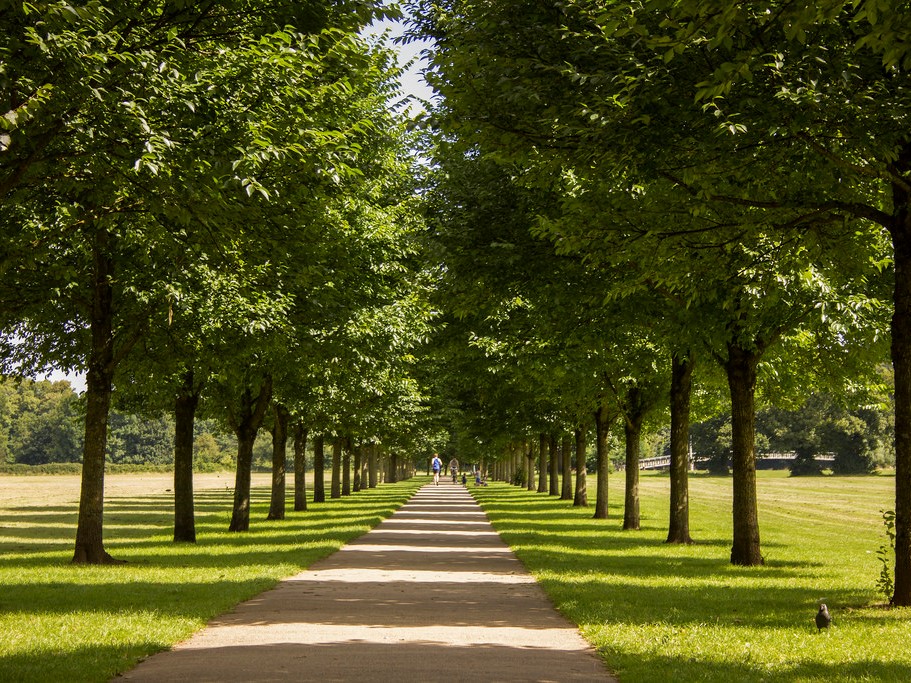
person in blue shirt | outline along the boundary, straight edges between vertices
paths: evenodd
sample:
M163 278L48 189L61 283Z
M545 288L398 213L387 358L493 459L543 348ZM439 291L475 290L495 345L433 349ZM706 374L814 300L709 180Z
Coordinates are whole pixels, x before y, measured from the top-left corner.
M433 473L433 480L435 485L439 485L440 474L442 467L442 462L437 453L435 453L431 462L431 466Z

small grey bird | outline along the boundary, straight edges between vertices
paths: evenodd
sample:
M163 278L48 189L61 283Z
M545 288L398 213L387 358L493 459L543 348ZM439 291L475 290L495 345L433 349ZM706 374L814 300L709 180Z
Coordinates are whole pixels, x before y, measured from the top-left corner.
M815 622L817 626L818 632L824 628L828 629L831 622L831 616L827 608L826 604L820 604L819 610L815 617Z

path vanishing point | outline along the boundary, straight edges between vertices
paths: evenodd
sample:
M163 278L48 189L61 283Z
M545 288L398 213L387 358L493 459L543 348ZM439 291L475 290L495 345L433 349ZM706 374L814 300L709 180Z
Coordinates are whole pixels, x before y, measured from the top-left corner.
M495 531L465 487L448 482L424 487L388 519L334 554L210 622L207 627L173 649L150 657L114 681L153 682L391 681L406 683L414 681L615 681L576 628L554 609L547 597Z

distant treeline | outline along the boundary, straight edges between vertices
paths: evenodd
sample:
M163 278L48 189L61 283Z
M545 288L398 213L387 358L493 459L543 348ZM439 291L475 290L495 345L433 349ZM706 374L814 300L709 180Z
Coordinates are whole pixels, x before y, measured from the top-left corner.
M821 467L813 461L814 454L834 454L834 462L828 465L836 474L861 474L884 468L894 467L895 459L892 408L875 406L849 409L835 402L832 397L824 394L810 395L800 408L791 411L769 406L756 412L756 454L787 452L797 453L797 458L791 468L793 474L815 474ZM701 456L709 456L709 469L715 473L727 472L731 451L731 416L721 416L693 425L690 436L693 453Z
M53 463L77 463L81 461L83 443L83 400L66 381L37 381L0 378L0 464L46 465ZM173 418L166 414L154 417L146 417L115 410L110 416L106 458L109 463L119 465L168 466L173 464ZM194 465L199 471L233 469L236 453L236 438L212 420L197 420L195 424ZM268 438L260 437L254 455L257 464L266 464L271 457L271 443Z
M840 474L863 473L894 466L893 432L890 409L871 407L848 410L825 395L813 395L799 409L785 410L768 407L757 412L756 452L796 452L808 460L816 453L835 454L834 471ZM82 399L67 382L34 381L0 378L0 464L42 465L80 462L83 436ZM173 464L173 419L168 413L152 418L114 410L111 417L106 461L119 466L168 467ZM195 426L194 467L201 472L233 468L236 454L236 438L213 420L197 420ZM691 440L693 452L700 456L711 456L712 471L726 472L731 450L731 424L727 415L692 425ZM643 456L665 454L669 443L666 429L644 437ZM268 468L271 456L271 440L265 431L256 442L254 465ZM795 473L810 473L815 469L804 462L798 459ZM611 459L623 461L622 444L618 441Z

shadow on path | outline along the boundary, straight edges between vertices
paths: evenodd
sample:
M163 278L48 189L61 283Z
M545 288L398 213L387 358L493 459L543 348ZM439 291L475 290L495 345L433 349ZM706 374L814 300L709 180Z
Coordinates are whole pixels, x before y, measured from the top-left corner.
M174 650L152 656L115 681L397 681L613 681L609 673L576 628L554 610L545 595L493 529L471 495L459 484L427 485L391 517L328 558L218 618Z

